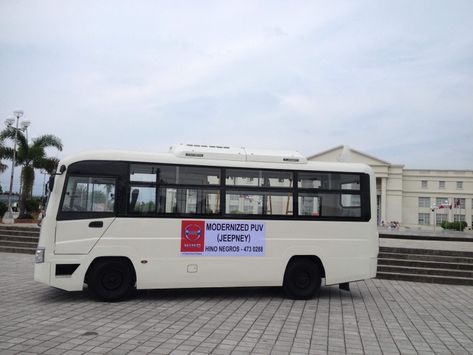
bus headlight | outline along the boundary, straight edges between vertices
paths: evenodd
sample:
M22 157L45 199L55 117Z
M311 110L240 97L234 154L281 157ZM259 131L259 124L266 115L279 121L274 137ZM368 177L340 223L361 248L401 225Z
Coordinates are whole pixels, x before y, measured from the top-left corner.
M36 249L35 258L35 263L42 263L44 262L45 248L39 247Z

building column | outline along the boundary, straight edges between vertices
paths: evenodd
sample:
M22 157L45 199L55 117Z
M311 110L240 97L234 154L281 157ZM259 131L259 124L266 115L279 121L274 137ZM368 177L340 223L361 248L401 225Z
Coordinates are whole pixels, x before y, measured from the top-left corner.
M381 220L384 221L385 224L388 225L389 221L387 221L386 217L387 217L386 213L386 209L387 203L386 204L387 198L387 178L383 177L381 179Z

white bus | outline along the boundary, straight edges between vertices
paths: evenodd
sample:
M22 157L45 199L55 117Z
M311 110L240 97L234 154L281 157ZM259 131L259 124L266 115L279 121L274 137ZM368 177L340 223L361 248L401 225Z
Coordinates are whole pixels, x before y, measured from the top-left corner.
M316 294L321 285L340 284L341 288L348 289L349 282L375 277L377 268L378 236L376 221L375 177L371 168L364 164L311 162L296 152L259 151L239 148L187 145L176 145L164 154L121 152L90 152L71 157L60 162L57 173L50 179L50 196L35 258L34 280L62 289L72 291L84 290L85 285L99 300L114 301L126 298L135 289L265 286L282 286L287 296L294 299L308 299Z

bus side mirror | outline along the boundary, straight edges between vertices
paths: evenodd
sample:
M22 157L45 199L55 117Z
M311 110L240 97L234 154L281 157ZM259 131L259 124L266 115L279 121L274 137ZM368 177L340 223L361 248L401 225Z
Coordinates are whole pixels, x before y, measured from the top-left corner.
M51 175L49 178L48 183L48 187L46 188L50 191L48 192L52 192L54 185L55 179L55 175Z
M49 178L48 182L48 186L47 191L52 192L54 186L55 178L56 175L62 175L66 170L67 169L65 165L61 165L59 169L59 173L53 173Z

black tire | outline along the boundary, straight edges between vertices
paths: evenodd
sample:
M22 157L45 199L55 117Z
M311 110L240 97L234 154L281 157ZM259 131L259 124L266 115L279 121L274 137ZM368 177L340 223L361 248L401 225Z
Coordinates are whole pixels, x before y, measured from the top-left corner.
M135 279L133 270L129 263L121 260L115 260L100 260L95 263L89 272L87 280L88 288L92 294L92 295L101 300L111 302L119 301L128 297L134 289Z
M321 272L317 264L308 258L299 257L291 261L286 268L283 284L284 293L291 299L309 299L314 297L320 288L321 282Z

